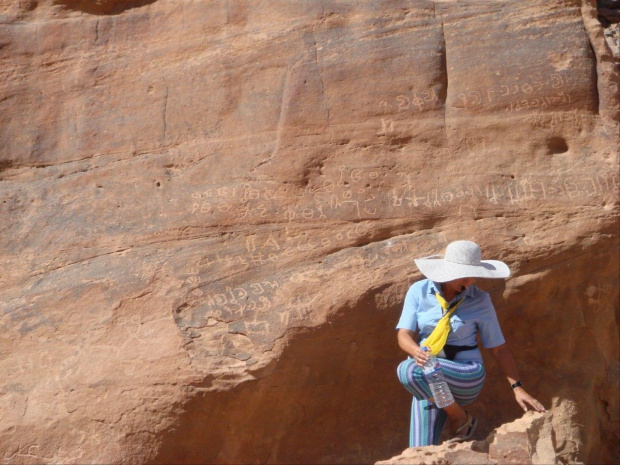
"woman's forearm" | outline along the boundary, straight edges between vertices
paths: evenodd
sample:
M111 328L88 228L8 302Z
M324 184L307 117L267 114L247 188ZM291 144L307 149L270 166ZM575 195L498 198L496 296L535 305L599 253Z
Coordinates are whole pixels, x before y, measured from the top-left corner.
M398 334L398 343L400 348L413 358L414 358L419 366L423 366L427 362L429 358L429 354L423 351L415 341L416 333L409 330L403 329L399 329Z
M504 343L502 346L490 349L492 353L497 360L510 385L514 385L517 381L521 381L519 373L514 359L510 351ZM544 412L545 410L544 406L537 400L530 395L522 386L512 388L516 400L525 412L530 407L539 412Z
M511 385L515 383L520 380L520 377L516 363L508 347L504 344L500 346L490 350L498 362L504 374Z
M409 355L414 356L419 347L415 342L415 333L411 331L403 329L399 329L397 337L398 341L399 347Z

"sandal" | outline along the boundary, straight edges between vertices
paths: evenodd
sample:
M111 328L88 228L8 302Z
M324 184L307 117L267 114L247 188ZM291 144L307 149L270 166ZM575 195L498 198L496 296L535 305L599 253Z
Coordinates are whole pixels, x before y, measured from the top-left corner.
M467 411L467 421L460 427L454 432L450 439L445 442L450 443L454 443L467 441L471 438L476 427L478 422L476 418L470 415Z

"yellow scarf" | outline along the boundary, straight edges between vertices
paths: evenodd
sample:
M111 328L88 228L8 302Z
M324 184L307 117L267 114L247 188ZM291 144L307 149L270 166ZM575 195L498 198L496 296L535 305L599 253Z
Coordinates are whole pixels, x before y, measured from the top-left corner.
M436 355L441 351L446 343L450 330L449 319L463 300L461 299L456 302L448 309L448 302L440 295L436 291L435 295L443 310L445 312L435 328L429 336L425 340L421 342L421 347L425 346L428 347L431 354Z

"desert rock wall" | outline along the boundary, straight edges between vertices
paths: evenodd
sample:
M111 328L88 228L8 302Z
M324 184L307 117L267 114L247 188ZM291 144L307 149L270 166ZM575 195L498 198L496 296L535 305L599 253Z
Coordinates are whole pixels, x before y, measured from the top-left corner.
M250 463L368 463L393 457L406 448L410 397L398 383L394 370L402 357L393 332L407 287L420 277L412 258L441 252L450 241L465 238L481 243L485 257L506 260L514 274L509 280L480 283L492 296L505 334L529 390L551 410L554 454L562 461L605 462L618 455L618 191L618 68L597 17L596 2L570 0L538 1L231 1L0 0L0 386L0 462L5 463ZM493 361L488 359L488 382L473 410L481 418L478 440L522 415Z

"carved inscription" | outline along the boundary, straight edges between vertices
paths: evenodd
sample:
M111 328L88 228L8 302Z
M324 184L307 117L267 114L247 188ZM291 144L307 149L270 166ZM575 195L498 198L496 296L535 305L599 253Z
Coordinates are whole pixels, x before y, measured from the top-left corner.
M531 114L525 117L525 121L531 123L533 127L548 128L554 128L568 125L571 127L578 129L594 124L601 124L610 125L600 117L601 116L588 113L580 112L576 110L571 111L537 113ZM617 126L614 127L617 131Z
M449 242L446 234L442 232L443 233L434 234L417 238L413 240L407 238L391 239L383 243L382 244L379 250L380 254L387 257L405 254L413 256L443 249Z
M227 242L225 247L203 256L189 272L184 284L192 288L198 287L202 279L198 274L208 271L225 269L229 272L243 271L260 266L274 264L284 260L288 260L303 254L314 254L326 250L342 247L366 235L373 225L364 221L356 224L344 227L341 231L334 232L328 235L314 235L307 232L282 230L279 236L274 232L268 232L264 234L250 234L237 241L232 240ZM200 291L193 291L193 296L201 296Z
M432 209L455 203L463 204L470 203L488 202L493 204L514 205L529 201L536 201L552 199L573 199L580 197L592 196L618 190L618 175L611 173L602 175L557 177L552 179L545 177L528 177L503 184L495 183L487 183L483 185L473 185L449 189L433 189L420 192L410 180L400 187L390 190L388 194L390 206L397 208L406 208L410 210L421 208Z
M532 109L545 109L555 104L571 104L571 96L561 91L556 94L553 94L549 96L539 97L528 99L526 98L513 101L506 108L506 112L521 111L526 111Z
M329 273L344 263L350 269L368 269L371 280L382 278L372 272L381 260L388 260L396 254L423 255L430 251L437 252L447 244L447 238L439 236L388 240L377 247L364 247L343 255L337 252L369 236L377 219L399 218L449 208L455 214L476 217L478 211L486 206L517 209L526 208L537 202L573 202L577 199L591 201L619 191L618 173L610 172L549 176L544 173L519 177L507 175L495 178L493 182L436 184L420 175L383 166L337 166L326 167L302 189L270 182L249 182L238 185L213 187L192 193L189 206L194 215L216 221L264 224L268 226L227 239L223 245L206 254L188 270L185 280L186 302L176 315L179 326L189 331L216 325L224 331L247 336L253 343L271 340L270 336L299 319L308 319L321 296L317 289L330 285ZM321 258L321 264L294 271L278 272L298 261L300 257ZM299 224L320 224L329 221L338 230L313 234L312 228L296 229ZM485 150L485 140L473 138L467 141L467 150ZM527 95L531 88L522 85L518 91ZM249 279L247 271L261 269ZM556 81L549 81L546 85L553 87ZM576 118L574 112L564 118ZM390 132L390 123L383 128Z
M20 463L29 459L31 460L35 459L42 460L46 458L49 459L53 457L42 457L39 450L41 445L34 443L27 443L25 444L21 444L3 451L1 458L3 464Z
M381 100L379 103L380 108L385 111L396 112L419 112L431 109L441 108L439 96L440 91L440 85L422 90L414 90L400 94L394 97Z
M217 320L230 320L251 314L270 311L273 307L273 292L281 286L277 279L245 283L237 287L227 286L213 290L209 289L205 291L201 291L201 295L196 295L197 299L206 310L206 315Z
M564 90L569 82L569 73L559 73L547 76L537 75L531 75L524 80L516 76L510 80L485 89L473 90L466 90L457 94L457 106L463 108L476 108L488 104L505 103L507 112L524 111L532 109L545 110L556 104L571 104L571 96Z
M618 175L614 173L549 177L545 175L531 176L499 182L430 187L426 181L422 184L409 173L397 172L381 167L350 168L340 165L336 172L326 173L317 183L295 192L262 186L258 184L245 184L237 188L226 187L193 193L191 210L194 214L245 222L258 221L282 221L289 223L342 219L359 220L390 217L410 214L416 210L429 210L454 205L474 205L482 203L500 204L510 206L529 201L537 201L585 198L618 190ZM262 264L275 261L293 244L281 244L274 240L271 244L255 250L256 254L237 259L242 264ZM234 258L214 255L210 260L229 263ZM484 147L484 141L474 140L468 142L469 148ZM313 246L297 243L297 249ZM352 238L357 232L349 231L345 233Z
M422 255L438 251L447 245L448 239L444 233L414 237L401 237L382 242L376 246L345 251L343 256L340 252L322 259L322 265L316 265L309 268L291 270L279 273L265 279L239 283L235 283L234 277L215 282L205 283L196 280L197 274L188 274L186 281L188 288L187 306L178 317L177 323L183 328L190 331L194 328L213 326L213 322L228 323L229 332L246 335L253 340L266 336L279 327L286 327L296 320L308 318L321 294L318 290L329 284L329 278L334 270L347 269L372 269L379 261L391 259L397 255ZM272 240L267 233L264 237L254 236L245 239L249 251L259 250L261 244ZM198 268L192 268L189 273L196 273ZM199 286L190 290L191 285Z
M591 284L587 287L585 292L588 300L588 304L593 306L593 311L598 314L601 310L600 305L608 304L617 300L617 283L610 281L599 280L596 282Z

